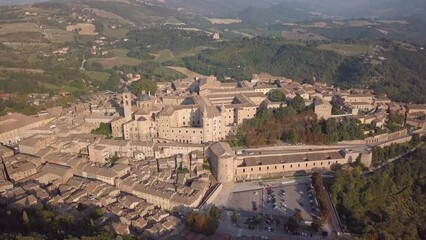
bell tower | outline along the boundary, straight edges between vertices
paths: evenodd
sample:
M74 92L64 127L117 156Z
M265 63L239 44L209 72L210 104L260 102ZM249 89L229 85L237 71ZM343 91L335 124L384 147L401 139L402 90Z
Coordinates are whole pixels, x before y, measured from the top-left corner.
M123 101L124 114L125 120L126 122L132 120L132 95L126 86L122 95Z

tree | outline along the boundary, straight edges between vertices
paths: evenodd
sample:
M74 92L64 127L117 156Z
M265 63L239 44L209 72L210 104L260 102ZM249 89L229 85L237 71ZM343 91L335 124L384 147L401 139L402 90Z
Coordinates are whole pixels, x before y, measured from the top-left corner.
M268 95L268 99L273 102L281 102L285 100L285 96L283 92L281 90L277 89L274 89L270 91Z
M287 225L288 231L292 232L296 232L299 228L299 223L295 217L293 216L291 216L288 220Z
M414 133L410 142L410 143L412 146L416 146L421 142L421 138L419 134L417 132L415 135Z
M253 224L257 225L261 223L262 221L262 216L258 214L254 217Z
M297 95L291 100L290 100L289 104L292 108L298 112L301 112L305 107L304 99L299 95Z
M218 207L213 204L210 209L209 213L212 218L217 219L220 217L221 211Z
M138 96L143 92L141 91L145 91L146 94L150 93L154 95L157 90L157 86L155 82L151 80L146 79L142 79L131 83L129 87L128 88L132 93Z
M197 232L208 235L211 235L215 233L218 226L217 221L217 220L208 215L205 215L200 213L194 212L190 212L187 217L186 221L189 228L194 231Z
M321 229L323 225L323 224L322 220L318 218L314 218L311 225L312 229L316 232L319 232Z
M99 127L98 128L91 131L92 135L93 134L105 135L107 137L111 137L112 132L111 125L108 123L100 123Z
M22 214L22 220L23 224L27 225L29 223L29 219L26 211L24 210Z
M235 225L237 223L238 217L238 211L236 210L234 210L232 215L231 218L232 221Z

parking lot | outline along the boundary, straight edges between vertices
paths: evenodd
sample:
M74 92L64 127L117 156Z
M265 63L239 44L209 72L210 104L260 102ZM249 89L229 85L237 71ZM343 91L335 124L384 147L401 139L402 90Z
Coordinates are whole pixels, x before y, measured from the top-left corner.
M291 182L274 182L270 184L266 182L252 182L249 188L245 183L245 189L237 188L237 191L231 193L227 201L225 214L221 217L220 232L224 232L239 236L265 236L274 237L278 236L291 235L284 226L288 219L299 209L303 218L299 231L300 237L309 235L312 236L316 234L311 231L310 224L313 218L313 215L317 214L318 209L309 178L306 178ZM234 210L237 210L238 218L237 222L234 224L231 216L235 214Z
M227 206L230 208L250 213L257 213L261 214L263 209L262 208L262 189L256 189L258 190L245 191L232 193L228 202Z
M317 213L317 209L318 207L315 202L315 198L313 194L307 190L311 185L308 183L304 184L291 185L276 187L266 188L263 190L264 201L263 199L264 204L263 213L268 214L278 215L288 217L293 216L295 212L298 208L301 211L302 217L305 221L312 221L312 215Z
M279 217L289 217L293 215L298 208L302 212L302 218L306 221L312 221L312 215L318 214L317 207L313 193L309 192L310 183L298 183L298 184L267 187L253 190L237 192L232 193L228 201L227 207L233 209L244 212L246 215L250 213L254 214L271 215L275 215Z

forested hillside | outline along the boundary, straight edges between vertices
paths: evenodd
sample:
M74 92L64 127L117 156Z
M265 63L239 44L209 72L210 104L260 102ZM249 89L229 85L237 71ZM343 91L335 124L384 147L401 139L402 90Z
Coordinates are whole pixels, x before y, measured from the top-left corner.
M331 188L332 194L339 213L343 222L349 232L357 234L362 239L426 239L426 197L426 148L424 147L416 151L407 159L397 161L388 165L384 168L366 176L351 172L339 171L336 175L334 182Z
M236 39L218 44L212 49L207 49L196 56L183 58L183 65L192 70L207 75L215 75L222 79L226 76L239 80L250 79L253 73L265 72L278 76L286 76L297 81L310 80L314 78L318 81L330 83L345 87L373 87L377 92L388 94L391 99L400 101L422 103L426 102L426 52L409 50L403 47L393 46L380 52L385 56L382 61L373 63L372 59L366 56L343 56L331 51L317 49L315 45L306 45L289 43L279 38L270 38L258 37L250 38Z
M397 101L426 103L426 51L411 51L400 48L396 48L389 51L385 51L384 54L387 59L383 64L377 66L377 69L383 79L374 86L377 90L386 92L393 99Z
M298 80L309 79L316 77L317 80L325 82L332 82L335 78L335 74L338 67L343 60L341 56L336 53L330 51L320 50L313 47L309 47L301 45L285 43L283 39L267 38L262 38L250 38L237 39L219 44L215 49L207 49L197 56L185 58L183 60L188 69L208 75L214 74L221 78L228 76L241 80L246 79L250 79L253 73L266 72L278 76L284 76Z

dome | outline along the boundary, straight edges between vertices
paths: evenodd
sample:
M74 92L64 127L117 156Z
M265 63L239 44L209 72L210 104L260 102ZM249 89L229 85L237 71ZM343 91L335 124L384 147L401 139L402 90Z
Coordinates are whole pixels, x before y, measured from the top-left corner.
M138 101L149 101L150 100L150 96L146 94L142 94L138 97Z

